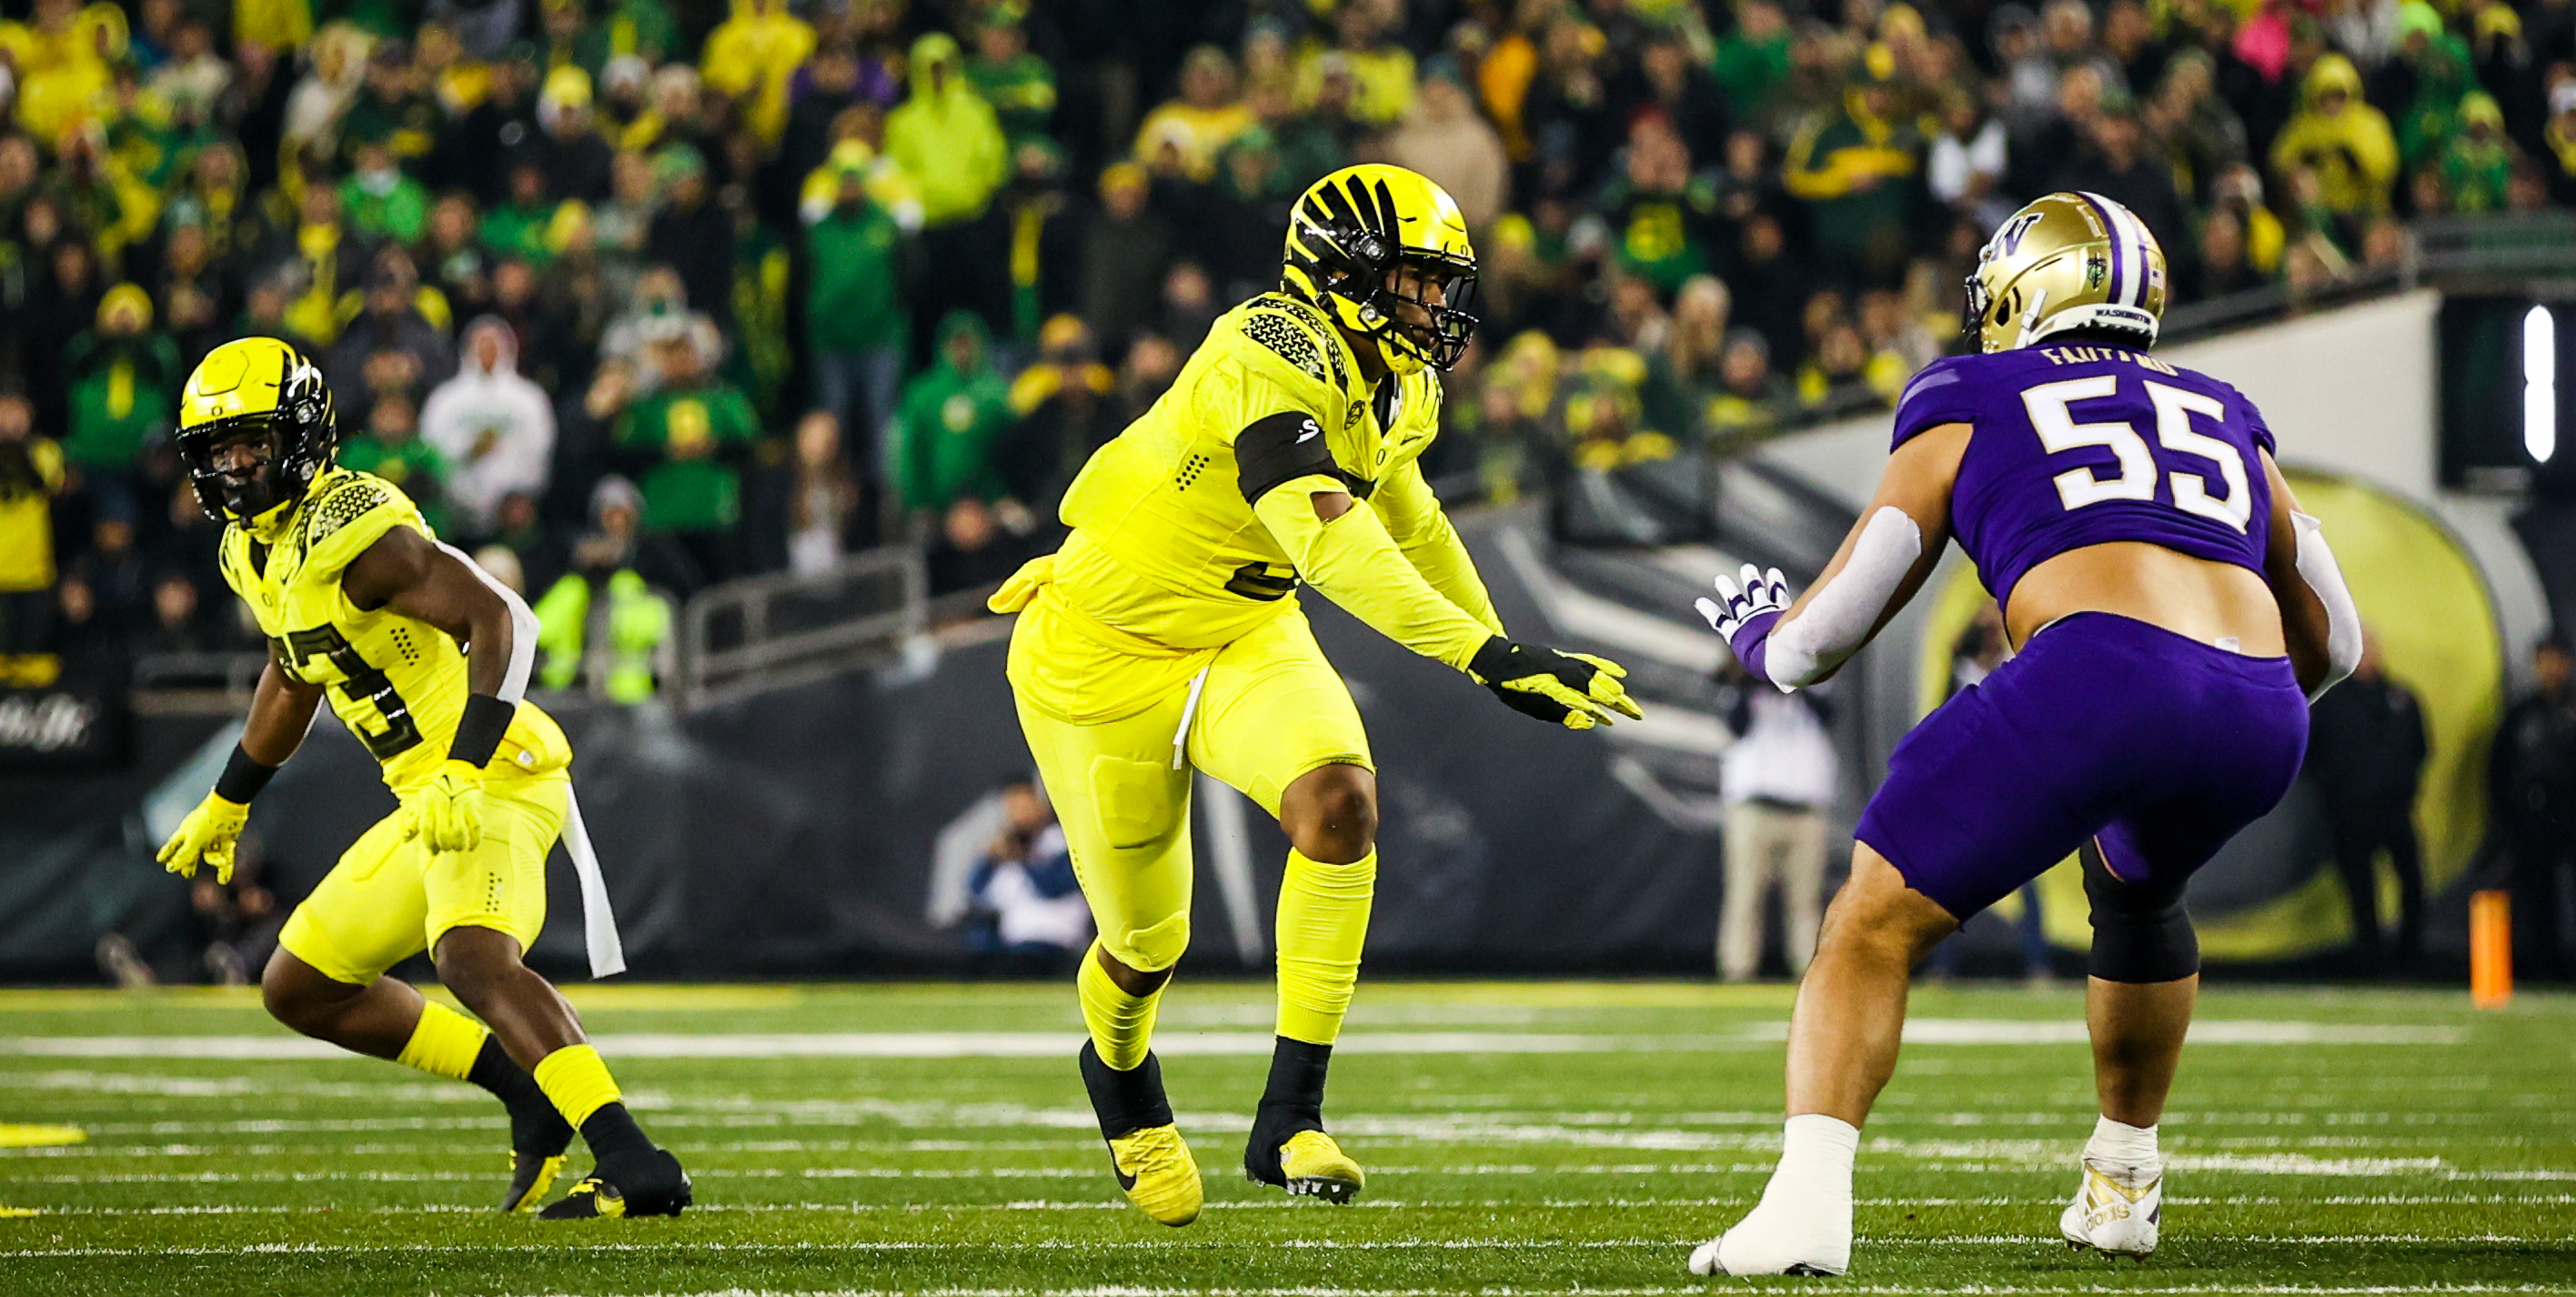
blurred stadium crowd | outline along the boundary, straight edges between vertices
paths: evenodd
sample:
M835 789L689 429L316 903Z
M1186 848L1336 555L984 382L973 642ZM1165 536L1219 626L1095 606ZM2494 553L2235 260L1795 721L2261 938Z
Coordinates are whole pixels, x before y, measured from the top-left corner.
M675 599L744 573L819 570L879 542L924 545L935 591L985 586L1050 539L1054 501L1088 452L1159 395L1218 312L1273 283L1286 207L1308 182L1349 161L1388 160L1426 172L1458 197L1484 256L1479 346L1452 381L1448 435L1429 466L1448 494L1504 497L1560 468L1634 465L1752 438L1807 411L1886 401L1954 335L1956 288L1992 224L2027 196L2071 186L2125 201L2164 242L2180 302L2281 281L2300 294L2407 255L2406 220L2576 201L2576 4L2567 0L2050 0L2045 4L1766 0L990 0L572 0L37 0L0 23L0 660L103 672L136 654L249 646L167 437L178 387L203 351L243 332L286 336L320 360L339 396L343 463L392 477L541 611L549 684L571 684L586 635L637 647L609 691L646 694Z

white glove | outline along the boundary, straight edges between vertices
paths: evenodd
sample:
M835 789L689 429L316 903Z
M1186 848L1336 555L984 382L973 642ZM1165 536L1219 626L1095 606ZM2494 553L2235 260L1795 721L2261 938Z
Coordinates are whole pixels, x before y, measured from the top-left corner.
M1751 564L1744 564L1739 575L1742 586L1722 575L1715 579L1716 600L1703 597L1696 600L1695 607L1705 620L1734 647L1738 633L1759 614L1784 612L1793 601L1782 573L1775 567L1764 573Z

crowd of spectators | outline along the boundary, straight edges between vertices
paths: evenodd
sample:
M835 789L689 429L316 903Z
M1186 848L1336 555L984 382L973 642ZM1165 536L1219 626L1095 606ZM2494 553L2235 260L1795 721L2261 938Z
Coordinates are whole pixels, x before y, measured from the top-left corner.
M1435 475L1500 496L1553 471L1616 469L1757 435L1806 408L1891 397L1953 335L1958 283L1999 215L2035 193L2080 186L2127 202L2164 243L2178 302L2278 281L2309 288L2405 255L2404 219L2576 201L2576 3L2550 0L1947 0L1247 0L731 0L313 0L34 0L0 20L0 656L229 647L243 636L168 439L178 386L206 349L245 332L285 336L319 360L338 394L344 462L400 481L440 530L525 591L547 621L547 679L649 693L672 599L752 571L819 571L873 543L921 544L938 590L989 584L1048 538L1055 500L1087 454L1157 396L1222 309L1273 284L1287 205L1311 180L1354 160L1418 168L1457 196L1483 256L1480 343L1456 376Z

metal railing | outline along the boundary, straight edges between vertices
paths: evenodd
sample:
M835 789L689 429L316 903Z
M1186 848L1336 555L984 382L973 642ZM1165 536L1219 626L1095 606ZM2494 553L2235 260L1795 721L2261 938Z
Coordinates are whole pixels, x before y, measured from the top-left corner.
M892 661L927 625L927 582L922 555L915 547L887 546L852 555L830 572L808 576L783 573L745 578L699 592L683 607L677 692L684 706L699 707Z

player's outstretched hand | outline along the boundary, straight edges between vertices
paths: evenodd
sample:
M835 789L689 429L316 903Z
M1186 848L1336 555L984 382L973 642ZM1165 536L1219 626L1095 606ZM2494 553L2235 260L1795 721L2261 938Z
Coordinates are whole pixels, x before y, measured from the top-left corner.
M229 884L235 863L235 844L247 821L249 807L211 792L190 812L155 857L169 872L192 879L201 861L215 869L218 884Z
M429 782L414 795L406 836L421 836L433 852L462 852L482 844L483 771L465 762L450 759L442 764Z
M1568 653L1515 643L1498 636L1486 643L1470 662L1469 674L1514 710L1543 721L1579 731L1614 722L1616 714L1638 719L1643 714L1620 683L1627 672L1615 663L1589 654Z
M1783 574L1775 567L1764 573L1751 564L1744 564L1736 581L1721 575L1714 580L1718 599L1703 597L1696 600L1695 607L1712 628L1725 638L1740 661L1745 660L1754 641L1765 635L1792 602Z

